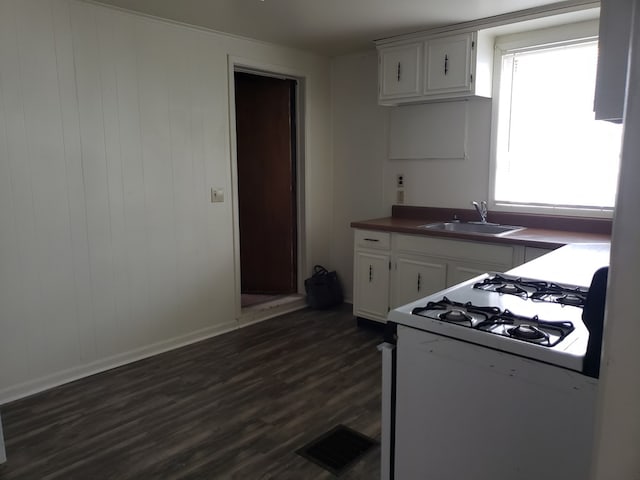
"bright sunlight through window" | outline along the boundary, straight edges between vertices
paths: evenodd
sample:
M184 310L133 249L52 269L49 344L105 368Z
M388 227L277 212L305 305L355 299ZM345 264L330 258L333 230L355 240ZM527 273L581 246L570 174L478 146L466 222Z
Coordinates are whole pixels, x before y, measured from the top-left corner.
M594 120L593 105L597 58L597 40L593 40L503 51L499 93L498 127L496 149L495 203L548 207L606 210L613 208L615 202L621 141L621 126L607 122Z

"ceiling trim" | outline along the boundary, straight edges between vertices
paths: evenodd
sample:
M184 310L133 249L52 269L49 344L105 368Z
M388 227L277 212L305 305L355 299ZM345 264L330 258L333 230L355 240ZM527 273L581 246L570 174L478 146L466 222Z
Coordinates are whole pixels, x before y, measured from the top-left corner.
M493 28L524 21L533 20L550 16L581 11L600 7L600 2L591 0L569 0L561 2L508 13L460 23L419 31L412 33L378 39L374 41L377 46L395 42L400 39L407 40L423 37L426 35L435 35L456 32L472 31L473 30Z

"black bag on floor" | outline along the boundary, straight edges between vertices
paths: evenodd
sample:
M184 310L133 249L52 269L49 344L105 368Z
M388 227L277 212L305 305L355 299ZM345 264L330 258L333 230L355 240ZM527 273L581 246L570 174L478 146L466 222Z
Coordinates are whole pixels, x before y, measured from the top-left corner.
M313 275L304 282L308 305L314 309L322 309L331 307L343 303L343 295L339 280L335 271L330 272L320 265L314 266Z

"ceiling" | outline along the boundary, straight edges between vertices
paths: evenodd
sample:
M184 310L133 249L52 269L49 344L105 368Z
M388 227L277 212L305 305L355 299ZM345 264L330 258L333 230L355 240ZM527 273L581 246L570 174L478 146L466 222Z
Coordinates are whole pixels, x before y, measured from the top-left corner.
M376 39L438 27L555 3L555 0L98 0L102 3L219 31L310 51L330 57L373 47L372 41Z

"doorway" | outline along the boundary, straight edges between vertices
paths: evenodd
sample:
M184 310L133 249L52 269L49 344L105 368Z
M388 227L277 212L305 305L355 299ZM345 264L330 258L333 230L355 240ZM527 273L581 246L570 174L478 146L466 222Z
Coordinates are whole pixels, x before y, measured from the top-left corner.
M297 135L297 80L263 75L241 71L234 71L235 100L238 221L241 305L243 309L277 301L297 293L298 280Z

